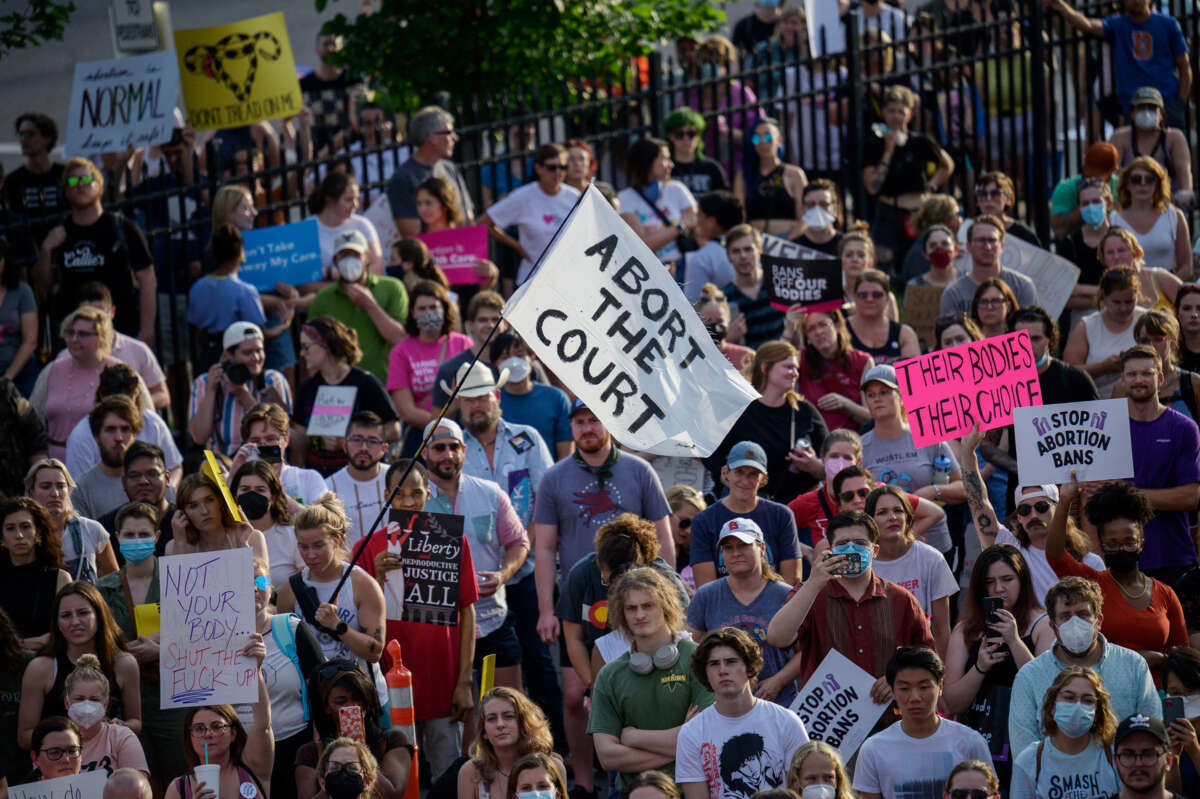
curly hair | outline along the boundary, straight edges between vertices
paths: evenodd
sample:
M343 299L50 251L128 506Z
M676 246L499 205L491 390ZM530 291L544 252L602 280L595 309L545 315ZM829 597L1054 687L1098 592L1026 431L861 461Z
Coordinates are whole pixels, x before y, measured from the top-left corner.
M1170 179L1166 170L1156 159L1147 155L1142 155L1137 157L1121 170L1117 184L1117 204L1119 209L1123 210L1130 207L1132 200L1130 185L1130 177L1134 170L1140 169L1151 173L1157 180L1151 202L1152 207L1161 213L1170 210L1172 196Z
M248 476L257 476L266 483L270 494L270 502L268 508L269 515L276 524L291 524L291 519L288 498L283 489L280 481L271 465L260 459L256 459L245 462L230 479L230 490L236 500L238 488L242 479Z
M445 223L448 228L455 228L464 224L464 218L456 189L446 179L436 176L430 176L417 185L416 192L424 191L431 195L443 208L445 219Z
M764 662L760 646L752 637L742 630L730 625L708 632L692 653L691 662L692 671L705 690L713 691L707 675L708 662L714 649L722 646L732 649L744 663L748 679L753 684L762 668Z
M1085 515L1089 522L1096 527L1099 538L1103 540L1105 526L1115 520L1122 519L1133 521L1142 529L1154 515L1152 507L1144 492L1132 484L1124 481L1111 481L1103 484L1090 498L1084 508Z
M649 564L657 558L660 550L655 525L651 522L631 513L624 513L600 527L594 537L597 566L607 568L615 574L619 569L633 565Z
M1056 615L1057 607L1060 602L1069 603L1084 601L1088 603L1094 616L1098 616L1101 612L1104 600L1101 590L1096 582L1078 576L1070 576L1061 579L1047 590L1044 601L1046 610L1052 623L1057 624Z
M1112 707L1110 693L1105 689L1103 681L1097 672L1090 668L1081 666L1070 666L1060 671L1044 694L1040 717L1041 729L1044 735L1050 736L1059 730L1054 718L1057 695L1069 681L1076 678L1083 678L1090 684L1096 695L1095 716L1090 733L1107 747L1112 744L1118 722Z
M675 587L657 570L648 566L639 566L627 570L617 578L609 588L609 608L608 621L611 628L621 632L629 638L634 636L625 617L625 608L629 592L639 590L649 594L662 611L665 624L672 630L681 629L685 620L684 611Z
M31 516L35 532L34 562L46 569L65 569L60 540L54 529L54 524L49 514L41 504L31 498L23 496L0 501L0 525L6 523L9 517L17 513L24 512ZM0 574L13 568L11 557L6 546L0 549Z
M547 719L542 710L522 693L509 687L497 686L483 696L478 703L479 733L472 748L472 761L475 765L476 774L481 782L491 782L499 769L499 761L493 746L484 733L486 706L493 701L507 701L515 712L519 732L518 757L535 752L553 754L554 743Z
M328 314L315 317L309 318L302 328L302 332L316 339L335 358L351 365L357 364L363 356L359 343L358 331Z

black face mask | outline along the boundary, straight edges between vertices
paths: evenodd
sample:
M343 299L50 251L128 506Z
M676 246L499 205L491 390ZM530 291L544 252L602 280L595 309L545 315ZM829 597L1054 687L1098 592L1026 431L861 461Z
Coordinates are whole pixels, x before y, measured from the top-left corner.
M1122 549L1114 552L1104 552L1103 559L1109 571L1115 574L1127 574L1137 569L1141 554L1141 550L1135 551L1127 551Z
M331 799L357 799L362 793L364 789L364 780L362 775L346 769L338 769L325 774L325 791Z
M270 499L264 495L254 491L248 491L237 496L237 503L249 519L260 519L268 513L270 504Z

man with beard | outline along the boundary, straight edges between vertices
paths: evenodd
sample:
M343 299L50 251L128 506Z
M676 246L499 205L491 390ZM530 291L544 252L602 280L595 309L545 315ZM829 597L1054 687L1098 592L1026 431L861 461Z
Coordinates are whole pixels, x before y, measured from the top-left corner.
M169 485L162 449L153 443L136 441L131 444L124 457L124 465L121 481L128 503L140 502L152 506L159 514L159 534L154 553L160 556L165 554L165 544L173 538L172 520L176 511L174 504L168 500L168 494L173 495ZM125 563L119 547L116 518L123 504L96 519L109 532L113 549L119 566Z
M424 510L463 516L477 578L479 598L475 606L476 625L475 668L479 669L485 656L495 653L495 685L521 690L521 649L515 630L515 621L507 606L505 586L525 561L529 550L528 536L507 495L493 482L463 474L465 447L463 432L457 423L444 419L428 425L423 434L429 439L424 456L430 479L430 496Z
M119 214L105 212L101 201L104 185L103 175L92 161L76 156L66 164L63 188L71 214L47 235L32 274L33 283L40 296L51 297L53 328L81 302L75 290L89 281L99 281L110 287L117 312L114 323L117 330L153 345L157 304L157 284L150 251L143 233L134 222Z
M464 474L491 481L505 491L523 525L528 529L532 519L534 490L553 463L549 450L535 427L504 421L500 404L500 387L509 376L507 369L494 378L490 367L478 362L473 365L464 362L458 370L456 376L460 414L466 428ZM533 558L531 554L506 585L507 600L521 648L523 673L530 697L547 715L553 731L562 735L562 695L550 649L537 633L537 596ZM453 386L442 385L448 395Z
M758 791L782 787L794 753L809 737L798 715L781 705L754 697L754 682L764 662L759 645L747 632L733 627L724 627L708 634L692 655L691 666L694 675L704 687L715 694L714 704L683 724L677 739L675 780L682 786L685 799L748 799Z
M351 418L343 442L343 447L349 460L348 464L325 480L330 490L339 497L343 503L349 523L347 531L347 544L352 548L367 534L387 496L385 473L380 464L388 446L384 438L384 422L374 411L356 412Z
M1142 489L1155 513L1144 529L1145 545L1139 564L1147 575L1170 585L1198 562L1197 553L1190 534L1189 518L1200 501L1200 431L1192 419L1162 404L1159 397L1159 388L1164 380L1161 362L1155 350L1146 344L1130 348L1121 354L1122 378L1127 390L1131 440L1138 445L1133 447L1134 485Z
M124 504L128 500L121 480L125 454L142 428L143 421L133 401L123 395L113 395L100 400L89 413L89 425L100 451L100 462L80 477L72 495L72 501L77 511L86 518L94 519Z
M570 420L575 452L549 469L536 488L534 512L535 572L539 615L536 629L544 642L552 643L559 637L560 623L553 610L556 579L561 588L568 572L580 559L594 551L595 536L601 526L625 512L654 522L663 560L673 567L675 560L674 543L669 522L670 509L658 477L648 463L632 454L621 452L602 423L578 397L572 402ZM591 740L587 734L588 713L584 705L585 693L589 688L572 668L563 668L564 723L574 769L577 791L581 796L593 793ZM562 661L568 660L564 649Z
M1122 787L1119 793L1108 799L1180 799L1179 795L1165 789L1166 774L1171 771L1178 755L1172 750L1165 726L1158 718L1138 713L1123 719L1118 726L1113 743L1113 763Z

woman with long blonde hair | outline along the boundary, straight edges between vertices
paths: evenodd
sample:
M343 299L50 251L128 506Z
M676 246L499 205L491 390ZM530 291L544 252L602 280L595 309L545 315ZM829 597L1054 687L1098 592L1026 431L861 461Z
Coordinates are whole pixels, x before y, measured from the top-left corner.
M762 396L748 405L721 444L704 462L711 473L715 484L721 485L722 471L733 445L742 441L752 441L762 446L767 456L767 473L770 479L761 494L773 500L785 504L800 494L812 489L824 475L823 465L816 454L822 446L828 429L818 409L795 390L799 369L797 349L787 342L773 341L759 346L751 363L748 376L752 385Z
M472 749L472 759L462 765L458 773L458 799L500 799L506 791L508 779L516 762L530 753L540 753L549 756L554 762L556 769L565 781L565 768L559 756L553 750L553 741L548 722L541 709L521 693L509 687L499 686L486 693L479 702L477 726L479 733Z
M1127 267L1109 267L1100 278L1097 300L1098 310L1080 320L1072 331L1063 354L1063 360L1069 364L1081 367L1094 379L1101 398L1110 398L1121 371L1120 353L1136 344L1133 333L1134 325L1144 311L1139 305L1141 283L1137 271Z
M1121 171L1117 186L1117 210L1111 214L1110 221L1114 227L1128 229L1136 235L1146 255L1146 262L1151 267L1166 269L1182 279L1190 280L1193 273L1188 222L1182 210L1172 204L1171 182L1167 172L1158 161L1149 156L1138 156Z

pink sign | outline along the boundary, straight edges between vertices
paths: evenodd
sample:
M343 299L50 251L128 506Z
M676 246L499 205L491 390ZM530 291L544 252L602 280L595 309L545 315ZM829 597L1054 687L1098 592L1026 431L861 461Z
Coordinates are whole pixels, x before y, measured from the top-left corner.
M894 362L900 394L904 404L915 446L921 447L963 436L977 423L983 431L1012 424L1014 408L1042 405L1040 384L1028 333L1022 330L900 361Z
M480 277L475 274L472 268L476 261L488 259L487 227L483 226L472 226L418 234L413 236L426 244L434 260L444 273L451 284L455 285L486 282L486 277Z

